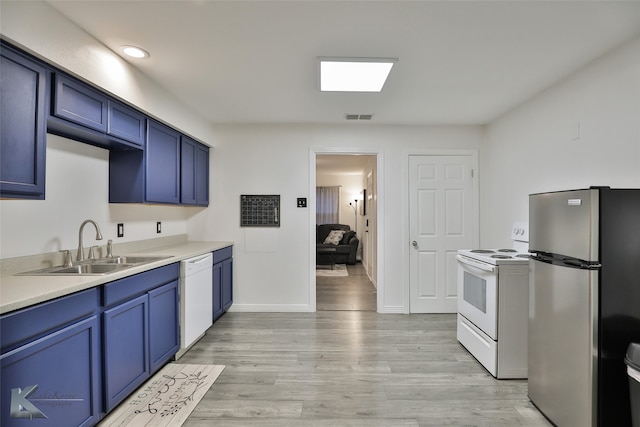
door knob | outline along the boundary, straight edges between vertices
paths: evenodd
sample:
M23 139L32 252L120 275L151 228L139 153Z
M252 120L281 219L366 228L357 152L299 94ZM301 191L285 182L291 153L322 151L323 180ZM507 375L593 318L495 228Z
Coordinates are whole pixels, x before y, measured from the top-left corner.
M418 248L418 244L417 241L413 240L415 241L412 241L412 245L414 248Z

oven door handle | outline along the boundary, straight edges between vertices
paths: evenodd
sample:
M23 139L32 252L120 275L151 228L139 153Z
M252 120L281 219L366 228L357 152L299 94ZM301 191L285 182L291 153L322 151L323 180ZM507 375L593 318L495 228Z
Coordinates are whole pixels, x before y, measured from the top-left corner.
M479 261L473 259L459 254L457 254L456 257L458 261L466 267L475 268L475 269L487 272L493 272L496 270L496 266Z

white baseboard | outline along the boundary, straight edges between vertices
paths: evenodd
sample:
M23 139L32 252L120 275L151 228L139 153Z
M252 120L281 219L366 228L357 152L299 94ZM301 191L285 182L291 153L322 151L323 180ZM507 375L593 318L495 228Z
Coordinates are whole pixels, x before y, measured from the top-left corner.
M237 304L235 303L230 307L229 312L251 312L255 313L266 312L315 312L311 310L309 305L299 304ZM385 306L380 314L407 314L404 306Z
M312 312L315 310L311 310L310 306L306 304L242 304L234 303L229 310L231 312Z

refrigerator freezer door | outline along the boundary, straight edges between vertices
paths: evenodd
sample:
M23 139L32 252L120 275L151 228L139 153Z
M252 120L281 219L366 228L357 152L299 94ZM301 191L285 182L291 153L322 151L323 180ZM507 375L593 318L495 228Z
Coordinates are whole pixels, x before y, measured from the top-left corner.
M587 261L598 261L598 221L599 191L595 189L590 189L530 195L529 199L530 225L530 232L529 247L532 252L545 252L563 255Z
M595 404L596 356L594 352L597 347L597 271L564 267L531 260L530 265L528 360L528 387L530 400L555 424L564 427L588 427L595 426L597 408Z

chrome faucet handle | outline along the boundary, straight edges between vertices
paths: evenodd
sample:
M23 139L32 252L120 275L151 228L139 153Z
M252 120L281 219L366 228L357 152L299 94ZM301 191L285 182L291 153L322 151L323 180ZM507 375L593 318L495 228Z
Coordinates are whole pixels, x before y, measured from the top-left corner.
M106 256L107 258L111 258L113 257L112 248L112 244L113 242L110 238L107 243L107 252Z
M64 261L63 264L64 267L71 267L72 265L72 259L70 250L63 250Z
M94 248L96 249L96 253L98 248L97 246L91 246L89 250L88 259L95 259L95 255Z

